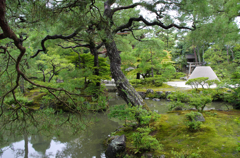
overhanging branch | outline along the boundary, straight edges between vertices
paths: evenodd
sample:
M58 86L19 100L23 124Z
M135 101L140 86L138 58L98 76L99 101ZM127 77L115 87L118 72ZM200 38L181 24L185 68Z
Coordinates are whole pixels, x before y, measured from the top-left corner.
M59 46L64 49L69 49L69 48L73 49L79 47L85 47L89 48L91 46L88 44L83 44L85 45L77 44L79 45L65 47L59 44L56 44Z
M72 38L77 35L80 30L81 29L77 29L75 32L70 35L66 36L60 35L52 35L54 36L47 35L41 42L42 49L40 49L32 56L29 58L33 58L37 56L40 52L45 51L46 51L45 42L50 39L68 39Z
M165 29L169 29L173 27L180 29L182 29L195 30L193 29L188 27L182 26L177 25L173 23L169 25L164 25L162 22L158 21L150 22L145 19L141 16L137 18L130 18L128 22L128 23L125 24L120 26L113 31L113 33L117 33L117 32L126 28L127 28L131 27L134 21L140 22L141 21L147 26L159 26Z
M139 5L142 5L144 3L136 3L128 6L124 6L112 9L112 14L113 14L117 11L128 9L134 8Z

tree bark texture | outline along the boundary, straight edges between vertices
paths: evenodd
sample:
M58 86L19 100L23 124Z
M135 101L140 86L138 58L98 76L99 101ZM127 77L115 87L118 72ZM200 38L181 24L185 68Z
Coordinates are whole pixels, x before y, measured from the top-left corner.
M140 105L144 105L144 102L140 95L139 95L129 82L123 73L121 69L121 59L116 46L115 42L113 40L109 41L109 39L113 39L111 38L113 37L109 38L108 37L108 41L104 42L110 61L110 68L112 76L112 77L115 81L119 94L129 105L129 103L132 104L134 106ZM108 35L111 36L111 35L112 34Z
M108 57L109 57L110 61L110 68L112 76L112 77L115 81L119 94L126 102L128 105L129 103L133 106L145 105L144 101L142 98L128 81L121 69L121 59L117 49L117 47L113 37L113 34L111 30L112 20L112 15L113 13L111 9L111 6L114 2L114 0L109 0L104 3L104 17L106 18L107 22L106 21L102 22L101 27L104 31L104 37L102 37L102 40L106 48Z
M141 73L137 73L137 75L136 79L140 79L140 77Z

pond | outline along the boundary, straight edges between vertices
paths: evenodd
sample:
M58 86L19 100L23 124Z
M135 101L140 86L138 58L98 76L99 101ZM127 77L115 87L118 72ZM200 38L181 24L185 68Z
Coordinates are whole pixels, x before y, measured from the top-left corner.
M105 149L103 145L102 145L105 138L112 132L116 130L119 125L118 123L108 119L106 114L101 113L93 115L99 119L96 123L90 126L84 131L76 135L62 134L56 137L49 137L41 135L34 135L29 136L25 135L21 137L16 137L12 136L12 138L8 138L9 140L8 144L1 144L1 150L0 157L5 158L19 157L30 158L54 158L52 157L63 158L73 157L80 158L103 158L105 154L104 153Z
M8 138L6 135L8 141L4 143L0 143L0 158L11 158L15 157L22 158L54 158L52 157L61 158L69 158L73 157L78 158L105 158L105 148L103 142L106 138L120 126L119 121L108 119L107 114L101 113L97 113L96 116L99 120L94 124L90 126L84 131L76 135L62 134L59 136L52 136L34 135L30 135L16 136L12 135ZM145 100L148 105L150 109L155 111L158 113L166 113L168 109L167 105L171 102L165 100L161 100L160 102L149 100ZM110 93L111 96L109 102L109 106L116 105L120 105L125 103L121 98L114 93ZM212 109L210 108L219 109L227 109L225 103L219 102L214 102L208 105L207 105L206 109Z

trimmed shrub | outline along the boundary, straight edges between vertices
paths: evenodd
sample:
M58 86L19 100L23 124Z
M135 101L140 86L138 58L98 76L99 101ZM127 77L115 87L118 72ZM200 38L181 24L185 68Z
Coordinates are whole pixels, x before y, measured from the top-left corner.
M202 123L203 122L197 121L194 119L198 116L202 116L201 115L199 112L195 112L191 111L191 112L185 115L186 119L185 125L187 126L190 131L195 131L199 130Z

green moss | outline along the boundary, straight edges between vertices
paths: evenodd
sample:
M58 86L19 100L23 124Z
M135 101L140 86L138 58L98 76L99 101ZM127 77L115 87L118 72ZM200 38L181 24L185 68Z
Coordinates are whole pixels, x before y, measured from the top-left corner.
M181 156L190 157L194 155L197 157L201 156L203 158L211 158L226 157L231 158L240 157L240 152L237 152L238 142L240 139L239 132L240 134L240 126L238 122L233 120L240 116L240 111L211 111L203 113L206 121L201 126L200 130L193 132L189 131L184 123L184 114L190 111L181 111L183 112L174 113L162 114L160 119L154 122L149 125L154 130L153 135L163 146L163 150L154 152L155 155L161 155L163 154L167 157L176 157ZM121 131L121 134L125 134L129 139L127 139L127 148L131 149L132 145L131 141L131 136L134 130L128 130L124 131Z
M30 108L35 108L33 109L38 110L40 107L40 103L43 96L47 95L47 93L45 93L41 92L41 89L32 89L34 90L30 90L27 94L26 92L25 97L29 98L28 99L33 101L33 106Z
M147 85L135 88L137 90L135 91L143 92L141 91L146 91L147 89L151 89L155 91L181 91L189 89L187 88L177 87L173 87L164 83L163 84L163 85L159 87L156 87L151 85Z

